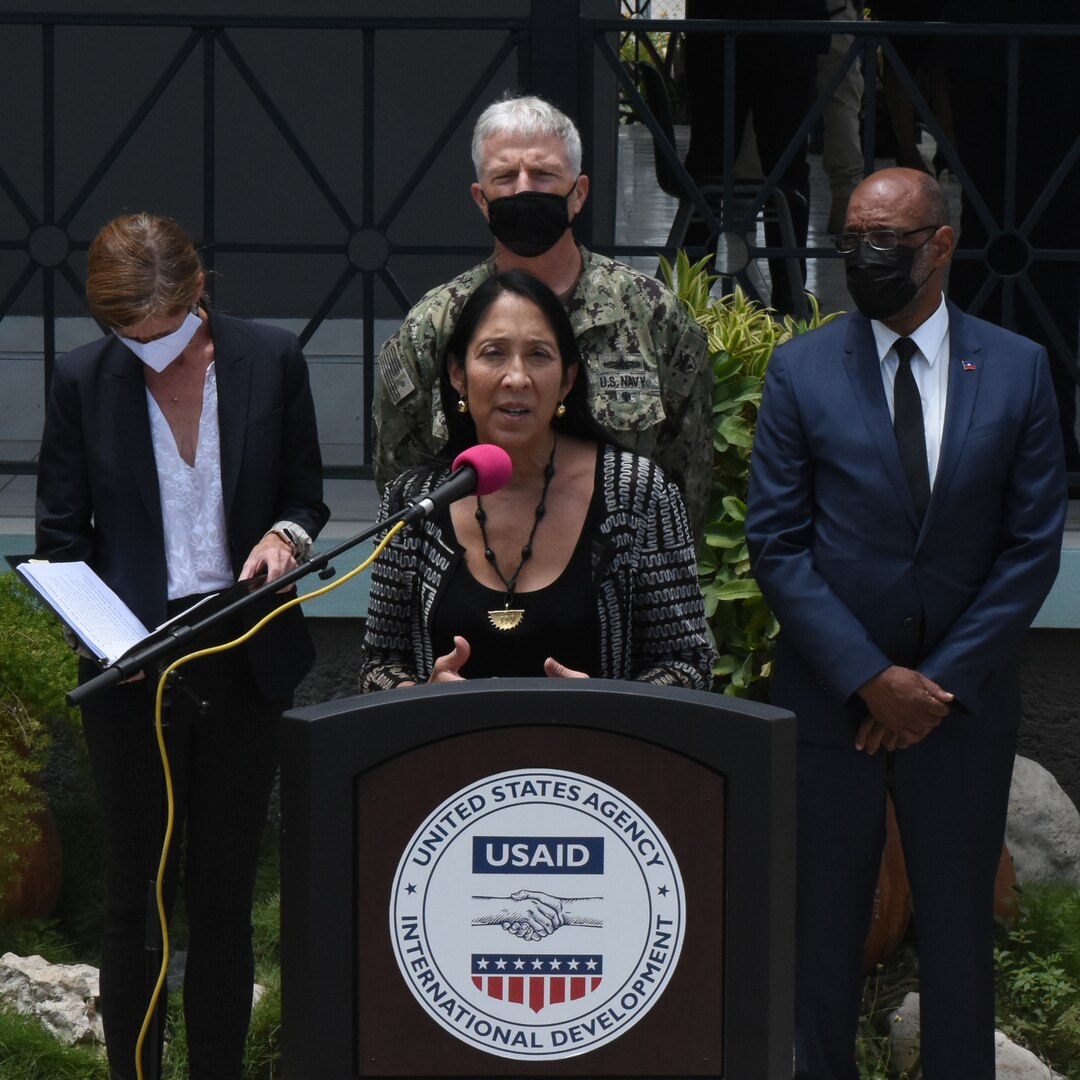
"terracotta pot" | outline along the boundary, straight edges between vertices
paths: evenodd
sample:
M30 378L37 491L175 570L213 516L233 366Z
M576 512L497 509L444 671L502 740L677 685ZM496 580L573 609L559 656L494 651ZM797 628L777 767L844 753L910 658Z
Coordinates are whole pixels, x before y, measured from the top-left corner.
M62 877L61 846L59 834L55 819L50 809L46 808L33 816L33 820L41 833L38 841L20 850L17 877L7 887L0 903L0 913L12 918L25 919L46 919L54 912L59 896Z
M873 913L870 927L863 949L864 972L870 973L892 956L906 932L910 919L910 893L901 841L892 799L889 794L886 804L886 835L878 881L875 892Z
M1007 846L1003 846L1002 855L999 864L995 881L995 903L994 910L997 917L1006 921L1014 921L1019 913L1018 904L1018 895L1016 890L1017 880L1013 860Z

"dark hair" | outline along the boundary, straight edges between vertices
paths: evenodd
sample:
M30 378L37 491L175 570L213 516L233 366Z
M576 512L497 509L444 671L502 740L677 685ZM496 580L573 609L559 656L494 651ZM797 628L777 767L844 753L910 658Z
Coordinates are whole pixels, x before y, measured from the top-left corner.
M557 296L542 280L524 270L513 269L496 273L481 283L464 304L444 349L440 364L440 393L449 434L445 454L451 459L478 441L473 417L457 410L458 394L449 380L450 363L464 364L468 349L479 325L495 301L504 294L513 294L531 302L539 308L554 335L564 373L577 363L577 375L564 400L566 415L552 419L553 426L557 431L598 442L611 442L610 437L591 415L588 402L587 377L568 314Z

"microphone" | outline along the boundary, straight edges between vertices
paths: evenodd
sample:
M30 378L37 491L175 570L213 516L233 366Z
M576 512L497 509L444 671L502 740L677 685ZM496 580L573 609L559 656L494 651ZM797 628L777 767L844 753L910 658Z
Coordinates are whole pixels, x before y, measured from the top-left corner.
M425 497L412 503L400 519L407 524L428 517L449 504L471 494L486 495L503 487L509 479L512 471L512 462L507 452L495 444L479 444L465 450L454 459L451 475Z

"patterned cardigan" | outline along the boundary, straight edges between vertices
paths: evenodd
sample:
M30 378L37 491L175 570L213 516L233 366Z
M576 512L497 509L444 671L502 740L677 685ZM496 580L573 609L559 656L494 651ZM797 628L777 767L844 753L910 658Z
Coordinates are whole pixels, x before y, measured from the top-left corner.
M608 446L602 448L602 504L591 546L592 577L599 632L599 669L601 677L708 690L714 654L697 577L693 538L679 489L649 460ZM374 563L359 685L362 692L393 688L405 681L426 682L435 662L428 628L433 606L462 552L453 534L447 535L436 519L426 519L400 532ZM449 474L449 465L417 468L401 475L385 489L379 513L383 520L440 484Z

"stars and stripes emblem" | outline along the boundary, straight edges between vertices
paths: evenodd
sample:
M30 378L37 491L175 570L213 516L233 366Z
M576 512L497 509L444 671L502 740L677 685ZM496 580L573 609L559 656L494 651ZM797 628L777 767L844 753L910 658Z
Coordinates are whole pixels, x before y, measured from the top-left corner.
M498 954L472 954L471 973L473 983L481 992L494 999L525 1005L538 1014L546 1006L582 999L600 987L603 974L603 958L597 954L564 954L502 953Z
M965 360L961 362L962 370L966 372L971 372L976 370L976 365L974 362Z

